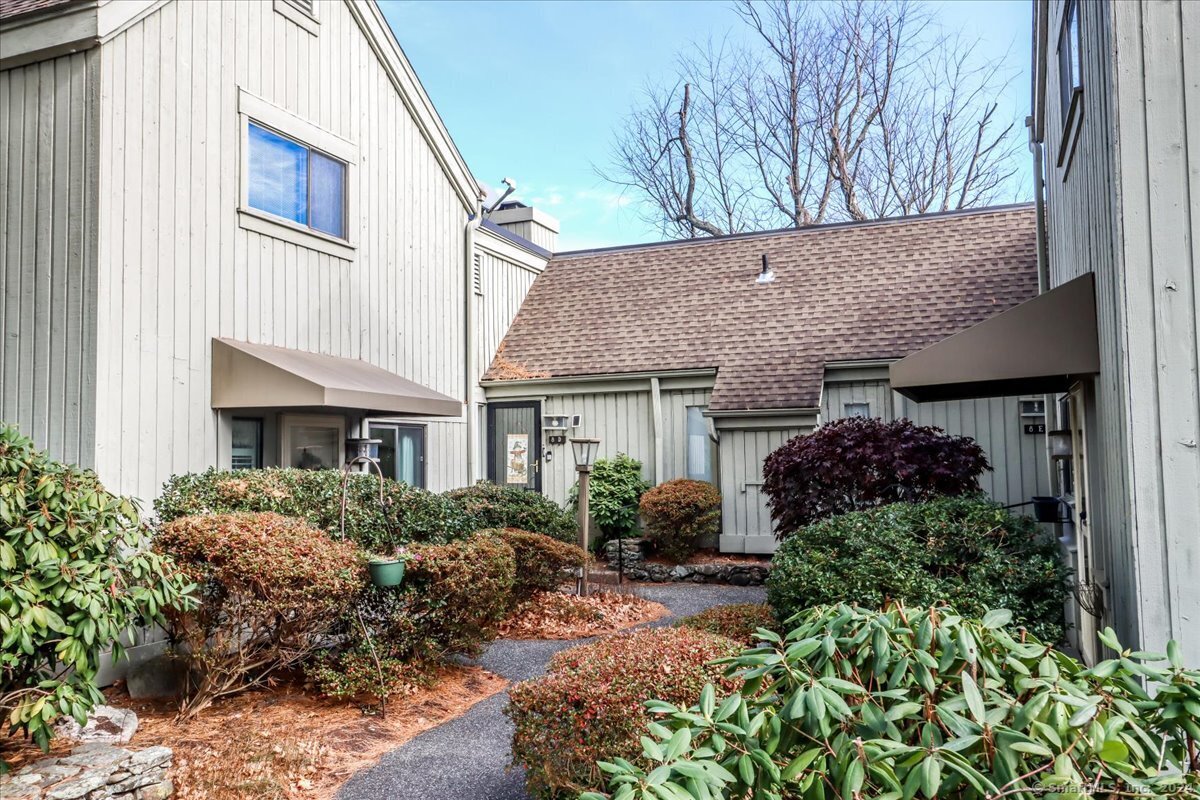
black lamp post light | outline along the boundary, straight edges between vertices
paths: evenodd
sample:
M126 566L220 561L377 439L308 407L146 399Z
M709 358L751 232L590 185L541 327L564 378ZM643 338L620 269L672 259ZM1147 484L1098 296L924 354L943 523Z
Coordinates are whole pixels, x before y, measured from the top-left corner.
M579 535L579 546L588 554L589 530L589 512L588 507L589 477L599 449L600 440L596 438L571 438L570 442L574 456L579 482L578 505ZM581 572L578 594L585 597L588 593L588 565L585 559Z

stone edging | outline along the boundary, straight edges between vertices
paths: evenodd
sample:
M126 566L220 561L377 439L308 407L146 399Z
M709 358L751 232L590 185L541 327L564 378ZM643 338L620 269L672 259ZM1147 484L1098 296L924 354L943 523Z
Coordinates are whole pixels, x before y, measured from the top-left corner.
M0 779L0 795L7 800L99 800L104 797L120 800L164 800L172 796L174 787L168 775L173 755L171 749L159 745L134 752L105 742L91 742L74 749L69 755L42 759Z
M619 566L618 545L623 549L624 573L626 578L636 581L669 582L687 582L711 584L728 584L740 586L763 585L770 571L770 564L706 563L671 565L647 563L640 538L606 542L604 549L604 558L610 570L617 570Z

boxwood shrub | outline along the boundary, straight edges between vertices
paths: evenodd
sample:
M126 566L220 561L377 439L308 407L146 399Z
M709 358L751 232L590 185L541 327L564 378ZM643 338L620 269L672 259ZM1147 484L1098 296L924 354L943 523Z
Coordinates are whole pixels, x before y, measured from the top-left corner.
M608 759L600 766L610 777L614 796L623 800L708 800L712 798L915 798L961 800L1055 796L1189 798L1200 792L1200 671L1185 668L1177 642L1168 643L1166 656L1125 650L1109 629L1100 638L1119 655L1087 669L1076 660L1009 627L1010 612L996 609L973 621L943 609L907 609L895 606L883 611L836 605L817 607L791 621L789 634L728 660L730 671L746 680L735 693L708 686L687 703L651 702L647 708L660 717L642 743L641 759ZM603 800L601 793L585 793L580 800Z
M645 535L662 555L678 563L682 563L694 554L702 539L714 537L720 533L721 510L721 495L717 487L708 482L686 479L678 479L665 482L646 491L639 503L640 512L645 524Z
M484 532L498 536L512 548L515 556L515 575L512 594L514 602L526 599L538 591L553 591L570 578L569 574L563 571L580 567L588 560L588 554L576 545L559 541L542 534L509 528Z
M158 518L165 522L185 516L210 513L267 512L306 519L310 524L336 536L339 530L342 476L339 470L309 470L272 468L255 470L225 471L211 468L203 472L175 476L168 480L154 506ZM391 480L384 480L385 511L379 500L379 479L372 474L353 473L347 486L346 537L366 549L389 553L395 546L412 542L441 543L465 537L478 527L472 517L454 499Z
M764 463L762 491L767 495L777 537L784 538L811 522L839 514L899 502L918 502L942 496L957 496L979 493L979 476L991 468L981 447L970 437L946 435L941 429L916 425L906 419L887 422L879 419L849 418L827 422L812 433L793 438L769 455Z
M979 615L989 608L1009 608L1016 622L1044 641L1056 642L1062 639L1067 570L1060 559L1058 544L1029 518L1014 516L995 503L980 497L940 499L924 503L902 503L841 515L812 524L784 541L774 556L767 584L768 600L779 618L784 619L812 606L841 602L879 608L892 599L919 606L947 602L965 614Z
M444 495L463 508L470 517L476 529L494 529L513 528L543 534L569 544L577 543L578 527L575 515L559 506L538 492L514 487L504 487L485 481L481 481L472 486L451 490Z
M656 628L613 636L554 655L545 675L513 686L506 712L514 723L513 764L525 768L527 788L536 798L574 798L584 790L604 788L605 782L595 760L622 757L636 759L640 750L639 737L646 735L649 719L642 705L651 698L675 698L675 702L691 703L706 683L713 682L725 690L732 690L737 683L722 676L722 669L709 662L736 653L740 646L728 639L688 628Z

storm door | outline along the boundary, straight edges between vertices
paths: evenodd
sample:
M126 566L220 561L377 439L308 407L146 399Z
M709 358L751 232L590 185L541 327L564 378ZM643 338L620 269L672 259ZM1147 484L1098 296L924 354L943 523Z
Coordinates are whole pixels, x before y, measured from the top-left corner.
M487 407L488 431L488 480L501 486L518 487L541 492L541 438L540 401L525 402L489 403Z

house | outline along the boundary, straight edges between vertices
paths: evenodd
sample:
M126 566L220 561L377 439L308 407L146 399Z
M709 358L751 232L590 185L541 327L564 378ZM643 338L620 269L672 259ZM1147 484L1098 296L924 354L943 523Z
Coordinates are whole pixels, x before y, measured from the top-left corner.
M1045 393L1050 414L1051 444L1056 454L1055 493L1063 500L1063 530L1078 581L1074 613L1079 648L1089 662L1104 656L1094 633L1111 625L1125 646L1162 653L1169 638L1179 640L1186 663L1200 662L1200 333L1200 58L1200 4L1178 0L1147 2L1038 1L1034 3L1033 113L1029 121L1038 183L1040 260L1040 296L890 367L893 386L913 399L977 397L1015 391Z
M640 460L650 482L687 477L715 482L723 494L722 552L773 552L776 540L761 487L763 458L789 439L840 416L904 417L977 438L996 469L982 478L989 493L1005 504L1025 502L1048 491L1049 469L1042 436L1044 398L1017 393L1001 398L917 404L890 391L888 364L1028 299L1037 293L1037 246L1034 208L1025 205L556 254L532 286L482 382L487 402L487 475L492 481L535 488L561 503L575 479L567 436L598 436L602 457L624 452Z
M0 418L16 424L56 457L94 468L111 489L150 501L170 475L204 469L267 466L340 467L365 438L378 439L379 462L388 475L439 491L471 483L479 473L480 376L526 291L554 248L557 221L514 203L485 216L480 189L375 3L334 0L187 2L180 0L6 0L0 8L0 220L4 233L0 256Z

